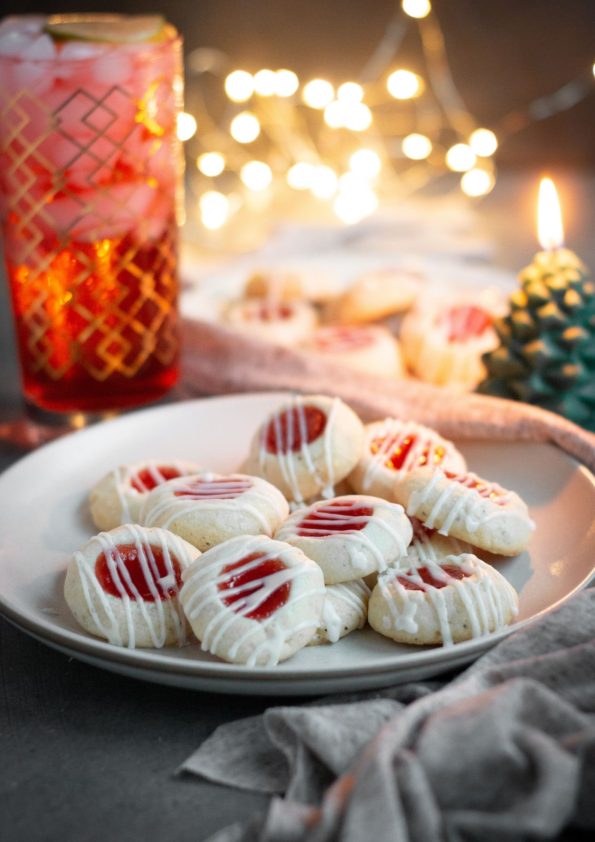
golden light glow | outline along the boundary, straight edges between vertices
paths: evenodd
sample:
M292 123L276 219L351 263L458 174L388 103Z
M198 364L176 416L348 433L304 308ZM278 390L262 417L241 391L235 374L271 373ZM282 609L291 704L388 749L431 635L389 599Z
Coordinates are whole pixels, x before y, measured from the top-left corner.
M254 77L246 71L242 70L235 70L226 77L224 85L227 96L234 102L245 102L254 94Z
M260 69L254 76L254 89L257 94L265 97L272 96L276 93L277 81L277 76L275 72L269 69Z
M547 250L559 248L563 245L564 235L560 204L557 192L553 181L549 178L543 178L540 183L538 201L537 224L539 242L542 248Z
M416 74L411 71L404 69L399 69L390 74L387 80L387 90L395 99L404 100L419 96L423 90L423 80Z
M204 175L208 177L215 177L221 174L225 167L225 158L220 152L207 152L202 154L197 158L196 165L199 171Z
M315 168L311 163L305 162L298 162L289 169L286 176L287 182L293 189L300 190L305 190L310 188L313 183Z
M481 169L473 168L463 174L460 182L462 191L467 195L471 197L477 197L488 194L494 187L494 177L490 172Z
M265 190L270 186L273 176L271 168L265 163L261 161L254 160L243 165L240 172L240 177L245 186L249 189L256 192Z
M471 169L476 163L476 155L468 144L458 143L449 148L446 154L446 164L449 169L456 172L464 172Z
M370 149L362 148L353 153L349 160L350 169L356 175L366 179L372 180L378 176L382 167L382 163L379 155L374 150Z
M340 178L340 190L333 203L334 212L345 223L352 224L357 222L374 212L378 206L378 199L376 195L366 182L360 180L348 173Z
M341 101L350 102L361 102L364 95L364 89L360 84L353 82L345 82L338 87L337 94L337 99Z
M296 93L299 86L299 80L297 75L293 71L286 69L281 69L276 71L276 77L275 92L278 97L289 97Z
M334 195L337 189L338 181L337 173L328 165L320 165L313 168L310 184L310 189L313 195L321 199L329 199Z
M328 126L332 128L344 128L354 131L365 131L372 124L372 114L369 108L364 103L337 99L328 104L324 111L324 119Z
M225 195L217 191L207 191L199 198L199 207L202 225L211 230L215 230L222 227L227 221L229 217L229 200Z
M413 133L403 138L401 145L403 153L406 157L412 160L423 160L429 157L433 148L431 140L425 135L417 133Z
M419 19L426 17L431 12L431 5L430 0L402 0L402 8L405 13L411 17Z
M491 130L483 128L479 128L472 133L469 139L469 144L474 153L478 156L483 157L488 157L494 154L498 147L498 141L496 135Z
M323 79L313 79L306 84L302 92L303 100L309 107L320 110L324 109L334 98L334 89L331 83Z
M257 117L252 112L244 111L235 116L231 122L230 127L230 133L235 140L240 143L251 143L260 135L260 123Z
M193 115L186 112L180 112L177 116L177 136L180 141L184 142L193 137L197 130L197 122Z

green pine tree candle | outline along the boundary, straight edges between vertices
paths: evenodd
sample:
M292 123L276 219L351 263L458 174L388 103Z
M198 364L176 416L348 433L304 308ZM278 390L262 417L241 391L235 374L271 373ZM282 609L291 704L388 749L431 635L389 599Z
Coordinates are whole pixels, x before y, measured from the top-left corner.
M520 288L509 299L509 313L494 324L500 340L500 346L483 357L488 375L477 389L482 393L519 400L538 405L558 413L595 432L595 284L587 277L587 269L577 255L562 246L563 232L558 200L553 183L548 179L543 179L540 189L538 220L539 239L543 249L519 275Z

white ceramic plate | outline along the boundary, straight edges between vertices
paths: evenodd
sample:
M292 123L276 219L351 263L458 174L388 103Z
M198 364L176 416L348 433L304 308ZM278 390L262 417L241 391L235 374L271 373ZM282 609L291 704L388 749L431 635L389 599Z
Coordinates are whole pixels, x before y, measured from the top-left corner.
M198 645L162 650L126 650L96 639L80 630L71 616L62 596L64 572L71 554L95 532L85 504L89 489L111 466L151 458L185 458L222 472L236 470L246 453L251 436L265 414L280 402L282 395L262 394L193 401L137 412L56 441L20 461L0 477L0 609L9 620L43 642L70 655L109 670L157 682L212 691L249 694L316 694L372 688L432 675L470 661L508 634L509 630L447 648L417 648L395 644L369 630L354 633L333 646L307 648L274 669L250 668L227 664L201 652ZM538 527L529 552L497 565L520 593L520 615L516 627L557 605L589 582L595 552L595 531L592 524L595 507L595 480L589 472L547 444L462 443L461 447L473 470L519 492L527 501Z

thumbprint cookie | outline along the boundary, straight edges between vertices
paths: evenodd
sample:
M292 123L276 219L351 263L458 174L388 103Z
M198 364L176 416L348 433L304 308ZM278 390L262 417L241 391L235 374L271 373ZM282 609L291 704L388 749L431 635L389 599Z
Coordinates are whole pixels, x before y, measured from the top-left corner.
M398 642L419 645L435 644L450 645L499 630L512 623L518 612L518 597L513 587L498 571L472 554L447 556L439 562L423 561L412 554L401 567L392 567L380 574L369 603L368 619L370 624L377 632Z
M355 413L340 399L317 395L301 396L296 395L270 415L258 429L252 441L249 457L243 467L245 472L263 477L281 490L288 500L300 504L308 499L320 496L327 498L334 497L334 486L345 478L352 471L360 457L363 440L363 424Z
M322 568L326 585L335 584L361 578L384 568L406 554L412 535L411 524L400 505L364 495L350 495L327 501L319 501L304 509L298 510L285 521L277 532L275 537L299 548Z
M315 310L309 303L302 301L283 301L264 299L247 299L232 304L225 312L225 320L234 328L254 338L286 346L296 346L308 340L317 326L318 318Z
M197 549L180 538L162 529L150 529L128 524L97 535L74 554L66 573L64 593L67 604L78 623L88 632L118 646L159 648L171 644L182 645L186 642L188 627L178 599L183 572L200 553Z
M196 463L168 460L153 460L139 463L134 465L117 467L102 478L92 490L89 499L92 518L97 528L103 530L108 530L125 523L139 523L140 510L149 492L159 485L171 479L199 472L200 468Z
M400 335L405 360L412 373L421 380L437 385L447 386L457 391L472 391L485 376L485 369L481 358L483 354L498 346L498 338L493 326L493 317L489 311L474 304L460 303L443 309L443 303L432 304L425 303L404 317Z
M404 376L404 368L397 339L385 328L380 326L327 326L317 330L310 341L305 345L305 349L316 353L325 359L340 363L367 374L380 377L399 378Z
M371 591L363 579L327 586L320 625L307 646L312 646L336 642L357 629L361 629L366 624L368 604Z
M242 536L230 540L204 553L184 572L184 583L180 595L181 604L196 636L201 641L202 649L231 663L253 666L272 666L286 659L305 646L313 637L320 625L325 595L324 581L320 568L298 549L263 536Z
M366 425L362 456L348 480L357 493L375 495L392 501L395 486L409 471L422 466L439 467L456 472L464 471L466 467L465 459L453 443L440 436L436 431L415 422L390 417Z
M529 515L528 507L518 494L482 478L471 472L458 473L425 467L410 472L395 486L394 495L405 507L408 514L418 518L430 529L435 529L441 534L456 538L493 553L510 556L518 554L527 548L535 525Z
M401 313L410 308L416 299L422 287L422 277L416 272L399 268L387 267L371 271L360 277L341 298L336 309L336 314L341 324L360 324L384 319L395 314Z
M281 492L268 482L259 477L236 474L226 475L209 472L202 473L172 480L157 487L148 495L140 515L142 523L147 526L157 526L170 530L203 551L238 535L252 535L263 534L271 536L288 514L289 507Z

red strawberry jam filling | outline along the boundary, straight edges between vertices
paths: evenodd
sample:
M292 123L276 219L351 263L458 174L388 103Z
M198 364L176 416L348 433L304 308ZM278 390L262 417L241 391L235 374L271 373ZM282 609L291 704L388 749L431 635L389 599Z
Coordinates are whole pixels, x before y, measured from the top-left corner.
M252 487L252 481L243 478L227 477L220 477L212 479L201 478L193 481L186 486L174 492L174 496L187 498L198 501L203 500L230 500L235 499Z
M105 592L112 596L121 598L124 592L130 599L137 600L135 589L143 601L155 602L155 596L151 589L152 584L161 600L168 599L177 593L182 584L180 565L174 556L170 554L172 574L166 563L162 549L158 547L143 545L141 556L136 545L116 545L108 554L102 553L95 561L95 576Z
M370 450L373 455L382 450L387 454L384 464L387 468L397 471L403 469L412 449L417 441L417 436L409 435L404 438L398 435L390 435L371 439ZM439 445L433 448L428 444L420 451L410 469L426 466L430 458L430 453L432 449L432 465L438 465L443 462L445 455L445 449Z
M298 525L296 531L298 536L304 537L323 538L339 532L346 532L359 531L365 527L373 513L373 508L359 505L353 502L338 501L323 505L311 511Z
M491 316L479 307L472 305L465 305L451 308L441 320L448 330L448 342L465 342L480 336L491 326L492 322Z
M372 334L364 328L334 327L322 328L317 332L315 339L315 343L318 348L323 351L334 352L349 352L369 346L373 340Z
M234 606L234 610L238 612L245 607L246 600L265 588L269 590L271 585L266 582L268 577L287 569L285 564L279 559L268 558L261 553L256 552L247 556L239 561L225 567L222 572L225 577L218 585L218 590L223 593L233 589L234 593L221 597L223 603L228 606ZM286 603L290 594L291 582L284 582L275 588L262 599L256 598L249 601L255 604L249 612L243 615L247 618L262 621L267 619ZM251 564L261 558L264 560L259 563Z
M287 304L283 304L272 302L263 302L258 305L247 312L247 316L249 320L267 322L279 320L284 320L290 318L293 314L292 308Z
M269 453L276 454L298 451L304 444L310 444L323 434L328 419L324 412L314 406L307 405L300 408L296 407L284 411L273 418L266 428L264 437L266 449Z
M406 590L427 590L424 585L440 589L450 584L452 580L460 580L470 575L458 567L446 564L441 566L441 569L446 575L444 579L434 577L428 568L421 567L414 570L410 570L403 576L397 576L397 580ZM421 583L418 579L422 579Z
M417 517L409 517L413 530L413 540L423 541L430 538L436 534L436 530L428 527L421 521Z
M157 467L145 468L140 470L130 480L131 486L140 493L146 493L162 483L183 475L179 469L173 466L159 466Z
M457 482L467 488L474 490L482 497L493 501L501 505L505 504L505 497L507 493L503 488L496 484L487 482L479 479L468 474L455 474L445 470L445 476L449 479Z

